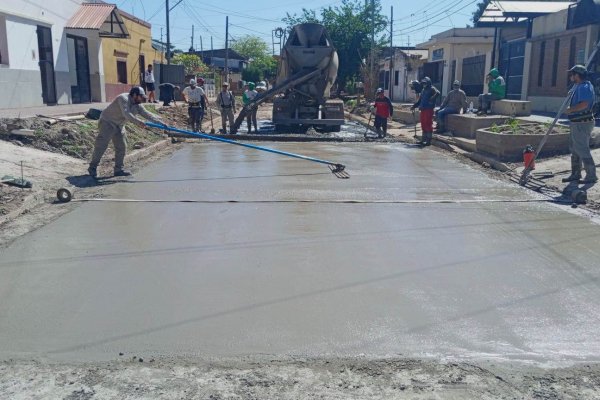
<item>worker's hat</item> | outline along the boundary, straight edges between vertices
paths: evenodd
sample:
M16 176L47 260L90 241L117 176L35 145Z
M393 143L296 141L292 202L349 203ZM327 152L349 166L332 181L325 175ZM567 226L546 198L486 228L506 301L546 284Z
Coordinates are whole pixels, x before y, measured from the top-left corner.
M569 69L568 72L577 73L584 76L586 75L588 71L587 70L585 66L578 64Z
M194 85L196 85L196 80L192 78L191 80L190 78L189 84L193 86Z
M229 86L229 83L228 82L224 82L223 81L222 86Z
M381 88L378 88L376 91L376 93L382 93L385 91Z
M129 93L130 96L138 95L143 97L146 98L146 94L143 88L138 86L133 86L135 87L132 87Z
M453 82L453 86L460 86L461 84L462 83L458 80L456 80Z

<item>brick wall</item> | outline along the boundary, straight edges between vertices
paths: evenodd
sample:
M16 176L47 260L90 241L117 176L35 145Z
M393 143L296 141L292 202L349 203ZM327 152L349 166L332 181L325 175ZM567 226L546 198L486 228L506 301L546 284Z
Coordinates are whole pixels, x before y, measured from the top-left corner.
M568 31L557 34L536 38L531 41L532 45L529 86L528 91L528 96L541 96L562 97L566 95L568 89L567 85L568 79L567 71L577 59L577 55L580 51L585 49L586 43L586 27ZM575 41L575 48L573 52L571 49L571 44L574 37ZM553 75L556 67L556 81L553 86ZM544 53L542 58L542 51L543 43L545 43ZM556 40L559 40L558 49L556 46ZM542 72L540 76L540 69Z
M127 84L116 84L107 83L105 86L106 96L106 100L107 102L111 102L113 100L119 95L123 93L128 93L133 85Z

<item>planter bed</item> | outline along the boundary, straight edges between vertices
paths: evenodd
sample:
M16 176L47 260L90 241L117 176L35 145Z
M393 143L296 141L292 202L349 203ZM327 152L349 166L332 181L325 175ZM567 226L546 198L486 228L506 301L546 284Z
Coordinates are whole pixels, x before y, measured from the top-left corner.
M521 161L523 158L523 150L528 145L532 145L535 149L542 139L547 130L547 126L543 124L533 123L519 124L513 131L509 125L502 125L491 128L486 128L477 130L476 135L476 140L477 152L490 155L502 161ZM543 157L569 153L569 128L562 125L557 125L549 136L547 141L539 156Z
M451 132L455 136L471 139L476 139L476 132L480 129L487 128L495 124L502 124L509 118L505 116L478 116L474 114L452 114L447 116L446 121L446 129Z

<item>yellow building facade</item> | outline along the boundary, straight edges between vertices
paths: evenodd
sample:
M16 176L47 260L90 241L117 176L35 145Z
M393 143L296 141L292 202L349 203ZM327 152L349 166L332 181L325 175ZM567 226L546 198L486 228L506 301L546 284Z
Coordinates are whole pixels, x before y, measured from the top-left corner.
M106 101L111 101L121 93L129 92L130 88L143 82L143 73L148 64L153 64L160 61L160 53L152 47L151 28L150 24L119 9L119 14L123 17L123 21L130 37L126 39L110 38L102 38L102 48Z

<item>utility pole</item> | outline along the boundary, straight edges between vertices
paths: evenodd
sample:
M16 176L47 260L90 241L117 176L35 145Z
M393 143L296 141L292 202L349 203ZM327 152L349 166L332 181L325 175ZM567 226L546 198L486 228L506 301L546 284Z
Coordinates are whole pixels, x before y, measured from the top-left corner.
M394 69L394 60L395 54L393 46L393 6L391 6L390 30L390 61L389 68L390 66L389 79L389 97L393 102L393 91L394 81L393 77Z
M375 40L374 42L375 34L375 4L374 0L371 0L371 26L372 30L371 37L371 41L370 64L370 70L371 92L373 92L375 87L375 79L376 81L374 70L374 48Z
M166 56L167 60L167 64L170 65L170 28L169 11L170 13L169 6L169 0L165 0L166 8L166 28L167 46L167 50L166 48L167 53Z
M170 49L171 45L170 38L170 21L169 17L170 11L180 4L183 0L179 0L173 7L169 7L169 0L165 0L166 12L166 22L167 50L167 64L170 64L171 54Z
M225 82L229 83L229 69L228 65L229 57L229 50L228 52L229 46L229 40L228 29L229 25L228 20L228 16L226 16L226 28L225 49L225 70L224 68L225 76Z
M200 42L200 46L201 56L202 62L204 62L203 57L203 46L202 37L201 35L199 36Z
M189 51L192 52L194 52L195 51L194 46L194 25L192 25L192 29L191 42L191 46Z
M161 27L160 39L160 43L161 47L164 47L163 36L163 28ZM161 64L163 64L164 51L163 53L161 50Z

